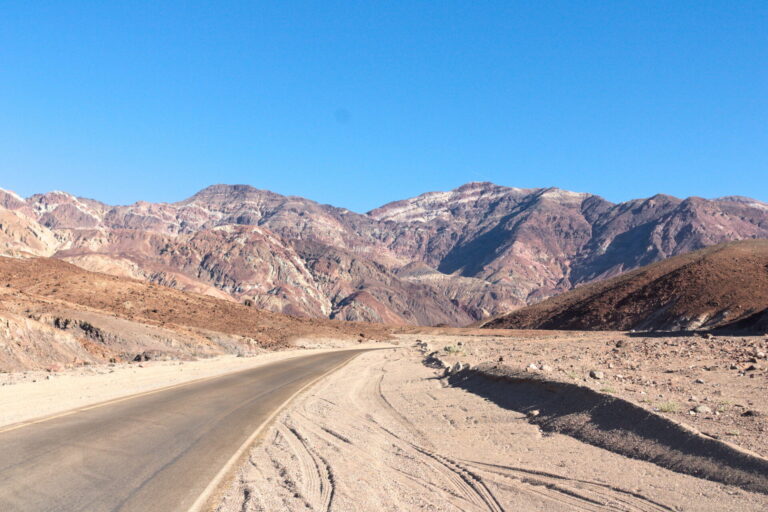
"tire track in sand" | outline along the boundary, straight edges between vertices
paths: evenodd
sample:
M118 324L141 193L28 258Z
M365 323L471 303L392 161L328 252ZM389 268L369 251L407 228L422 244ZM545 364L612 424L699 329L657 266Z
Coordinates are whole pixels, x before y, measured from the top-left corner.
M420 455L421 462L443 475L445 479L451 482L463 498L481 508L493 512L504 512L504 509L492 492L485 484L480 477L450 459L405 439L379 424L380 429L396 439L416 453L415 459ZM382 366L379 378L374 381L375 383L372 395L378 400L394 419L417 438L425 439L426 437L408 418L397 409L387 397L383 390L383 382L387 372L386 368L387 364L397 364L403 357L394 360L388 356L386 364Z
M334 476L330 466L324 458L313 451L308 440L294 427L282 424L278 426L278 431L286 442L290 450L297 458L301 473L304 477L303 497L313 510L319 512L325 512L330 511L335 491Z
M637 492L629 491L612 485L586 480L569 478L564 476L532 469L499 465L480 462L465 461L466 464L473 467L478 471L494 474L514 482L513 486L517 488L521 484L527 487L542 488L535 491L543 495L551 496L555 493L562 494L561 499L565 497L575 498L584 504L591 503L596 506L584 508L584 510L618 510L630 512L675 512L675 510L659 502L646 497Z

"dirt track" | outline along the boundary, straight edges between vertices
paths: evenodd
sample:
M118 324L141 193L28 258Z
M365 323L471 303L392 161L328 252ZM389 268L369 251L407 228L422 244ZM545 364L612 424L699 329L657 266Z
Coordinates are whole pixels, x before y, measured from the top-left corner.
M396 350L364 354L302 396L278 418L261 445L253 449L248 460L217 509L221 512L286 510L453 511L545 510L550 511L597 510L673 511L766 510L768 496L670 471L650 462L631 459L557 433L544 433L522 413L501 407L470 392L447 385L422 363L422 355L410 347Z

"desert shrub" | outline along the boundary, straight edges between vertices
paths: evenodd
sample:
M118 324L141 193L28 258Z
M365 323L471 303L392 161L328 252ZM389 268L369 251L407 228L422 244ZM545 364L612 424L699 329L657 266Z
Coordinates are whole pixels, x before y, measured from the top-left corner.
M679 410L679 405L675 402L670 401L668 402L663 402L657 405L657 409L661 412L667 413L678 412Z

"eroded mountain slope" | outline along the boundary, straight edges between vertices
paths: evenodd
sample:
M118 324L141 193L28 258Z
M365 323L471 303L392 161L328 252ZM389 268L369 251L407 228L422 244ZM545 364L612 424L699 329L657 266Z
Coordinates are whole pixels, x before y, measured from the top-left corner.
M137 280L91 272L59 260L48 258L0 258L0 370L39 368L54 364L64 365L132 359L138 355L145 357L186 357L244 353L287 346L293 340L301 338L361 339L386 337L386 330L373 325L337 322L329 320L295 318L246 306L231 299L227 300L182 291Z
M661 261L610 279L586 285L486 323L484 327L495 328L605 330L683 330L724 327L741 327L749 329L760 329L764 320L762 315L768 306L768 240L749 240L719 245Z
M252 303L261 308L300 316L351 319L399 324L462 325L507 312L594 280L609 277L658 260L727 241L768 237L768 204L737 196L712 200L693 198L683 200L662 195L615 204L594 195L553 189L517 189L486 183L471 183L448 192L434 192L383 206L364 215L298 197L289 197L243 185L214 185L179 203L137 203L126 206L112 206L57 191L24 199L0 190L0 246L7 256L52 255L86 268L141 279L186 290Z

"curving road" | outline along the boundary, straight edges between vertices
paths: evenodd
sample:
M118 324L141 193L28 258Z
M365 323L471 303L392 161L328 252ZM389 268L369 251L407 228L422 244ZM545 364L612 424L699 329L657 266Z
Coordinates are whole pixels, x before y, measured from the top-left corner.
M303 387L362 352L358 349L297 357L257 368L138 396L0 432L0 510L4 512L105 511L165 512L188 511L237 451L276 410Z

